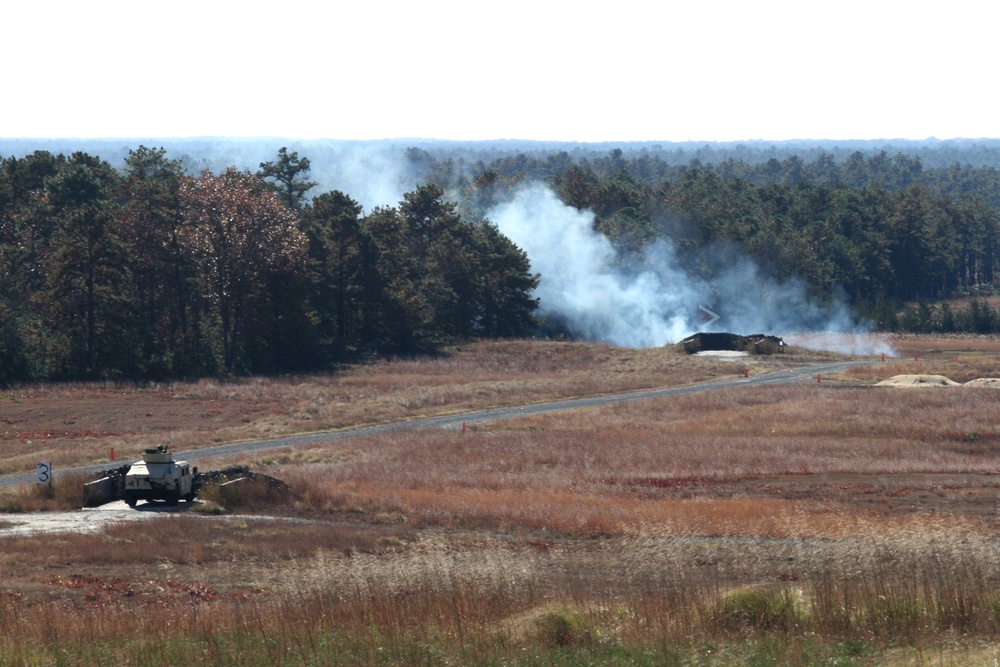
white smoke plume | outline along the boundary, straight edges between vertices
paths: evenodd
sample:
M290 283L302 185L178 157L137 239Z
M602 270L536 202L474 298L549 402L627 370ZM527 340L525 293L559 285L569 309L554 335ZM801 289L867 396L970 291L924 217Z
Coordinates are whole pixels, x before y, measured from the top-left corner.
M497 207L487 215L504 234L528 254L533 271L542 275L536 293L540 303L541 314L561 320L575 336L631 347L649 347L674 342L691 332L689 315L705 291L705 286L694 284L676 273L669 258L670 250L665 244L655 249L658 259L650 263L647 270L625 275L614 269L615 251L610 242L593 228L594 216L563 204L552 191L539 184L520 190L510 202Z
M688 272L667 240L646 248L642 259L625 268L609 240L594 229L594 214L568 207L546 186L534 183L517 191L511 200L486 214L512 241L525 250L541 280L536 292L542 315L564 327L576 337L630 347L651 347L676 342L697 331L728 331L741 334L764 333L786 336L795 332L814 332L795 339L795 344L858 354L892 352L888 345L867 335L841 300L823 305L810 298L804 280L774 281L733 247L714 247L699 259L699 273ZM218 173L231 165L254 172L261 162L274 160L281 145L310 158L312 170L308 177L318 184L311 195L338 189L355 199L367 213L379 206L394 206L424 179L419 168L400 156L407 144L391 142L287 142L283 140L242 141L223 139L158 140L194 174L206 168ZM119 167L123 166L129 146L104 144L85 146L73 144L49 146L58 152L85 150L108 157ZM816 336L815 332L852 334L838 337ZM710 312L720 317L709 325Z
M865 330L853 318L847 305L841 301L821 305L809 297L804 280L776 281L764 276L755 264L732 249L717 248L700 263L709 268L710 280L686 272L668 242L658 242L647 248L639 265L623 269L609 240L594 229L594 214L564 205L550 189L538 184L520 189L510 201L493 209L488 215L498 228L529 255L533 271L541 275L536 293L542 315L562 323L574 336L629 347L653 347L676 342L699 330L726 331L743 334L762 333L781 335L799 331L858 332ZM720 318L709 325L705 321L715 314Z

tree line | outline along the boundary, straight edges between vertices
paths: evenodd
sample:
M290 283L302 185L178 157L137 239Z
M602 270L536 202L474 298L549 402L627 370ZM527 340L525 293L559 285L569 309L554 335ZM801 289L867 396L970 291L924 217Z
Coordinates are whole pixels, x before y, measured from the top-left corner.
M965 308L957 309L946 301L935 304L922 301L908 305L901 311L890 310L883 313L881 321L883 330L919 333L963 333L990 334L1000 331L1000 311L992 307L986 298L971 298Z
M705 260L717 247L736 248L775 279L803 278L816 299L846 298L862 316L871 316L888 327L895 326L890 315L911 302L991 294L1000 252L1000 173L995 168L954 165L939 169L924 169L918 156L880 152L867 156L857 151L839 161L826 152L807 162L796 156L747 163L730 157L712 165L694 159L682 166L643 152L629 156L616 148L603 157L575 157L564 151L537 157L522 153L476 163L456 163L446 154L436 155L413 149L407 158L423 167L425 179L449 185L477 210L487 209L525 181L539 179L549 183L565 204L595 213L595 226L613 242L623 263L641 259L641 250L656 239L669 239L688 271L710 280L716 263Z
M308 199L310 161L284 149L255 173L234 169L190 175L162 149L137 148L119 171L90 154L55 155L44 151L0 160L0 383L35 380L117 378L142 380L250 373L273 373L317 369L364 350L415 351L458 338L522 336L531 327L537 276L531 275L527 256L489 222L462 215L435 184L420 185L398 202L363 214L361 206L342 191L330 191Z
M522 336L534 330L536 277L525 255L488 220L490 210L513 195L521 184L542 180L569 206L594 212L594 226L616 246L622 266L644 262L643 249L656 240L669 239L686 270L709 282L721 264L709 257L735 248L775 279L804 278L816 300L847 298L858 313L889 329L995 331L1000 323L985 300L957 313L928 303L957 296L988 296L995 280L1000 242L1000 175L994 167L961 165L926 170L918 156L852 153L841 159L823 152L808 161L797 157L676 163L649 153L508 153L478 162L412 147L402 156L416 184L396 203L365 211L349 194L336 190L313 195L309 160L283 148L254 172L232 168L193 175L162 149L137 148L118 169L88 153L54 154L44 151L0 160L0 382L89 378L150 379L316 370L365 351L405 352L430 349L452 339Z

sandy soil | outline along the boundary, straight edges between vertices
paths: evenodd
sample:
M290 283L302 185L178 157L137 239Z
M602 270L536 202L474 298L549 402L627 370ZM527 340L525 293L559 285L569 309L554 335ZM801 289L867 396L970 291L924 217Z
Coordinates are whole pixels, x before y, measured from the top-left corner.
M964 386L972 387L993 388L1000 388L1000 378L980 378L967 382Z
M942 375L924 374L906 374L894 376L879 382L875 386L914 388L947 387L960 386L986 388L1000 388L1000 378L979 378L963 383L956 382Z
M86 508L74 511L62 511L16 514L0 514L0 537L19 537L41 533L76 532L95 532L112 523L127 521L134 521L153 518L164 512L171 511L184 511L184 506L173 508L155 504L143 504L135 509L129 508L124 501L117 501L95 508Z
M877 383L877 386L918 388L958 386L960 383L955 382L941 375L923 374L908 375L897 375Z

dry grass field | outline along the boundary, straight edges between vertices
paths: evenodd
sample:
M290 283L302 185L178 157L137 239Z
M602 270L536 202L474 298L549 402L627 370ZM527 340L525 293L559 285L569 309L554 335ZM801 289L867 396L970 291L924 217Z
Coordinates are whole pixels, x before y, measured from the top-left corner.
M992 665L1000 656L1000 391L982 388L897 389L873 384L901 372L942 374L958 381L1000 375L1000 339L893 338L890 361L809 384L749 386L478 425L459 431L400 431L374 438L354 438L214 462L245 464L289 483L290 496L223 499L211 489L199 508L90 532L0 538L0 664L189 664L248 665L409 664L872 665ZM97 386L15 389L2 396L0 462L11 473L44 456L68 464L106 458L110 446L129 453L169 435L178 449L221 441L336 428L468 409L689 383L781 368L830 356L803 352L738 362L689 357L674 350L623 350L583 343L505 342L464 346L438 358L381 362L327 376L138 388ZM8 509L57 506L71 501L73 488L49 500L26 487L0 495Z
M0 392L0 475L32 469L36 460L48 460L61 467L108 460L113 447L118 458L133 458L149 445L168 441L178 450L224 442L271 437L460 412L483 407L497 407L686 384L742 374L748 363L756 372L816 357L813 353L754 359L739 364L708 358L691 358L672 348L631 350L585 343L509 341L449 349L439 356L376 362L348 367L324 376L314 376L166 384L141 387L113 383L19 387Z

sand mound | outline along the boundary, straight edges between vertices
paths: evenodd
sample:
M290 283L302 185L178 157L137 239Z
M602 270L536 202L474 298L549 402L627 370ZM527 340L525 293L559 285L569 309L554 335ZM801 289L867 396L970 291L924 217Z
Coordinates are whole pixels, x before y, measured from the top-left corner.
M875 386L910 387L932 387L959 386L959 383L955 382L944 376L938 375L898 375L880 382Z
M965 383L964 386L969 387L983 387L1000 389L1000 378L978 378Z

